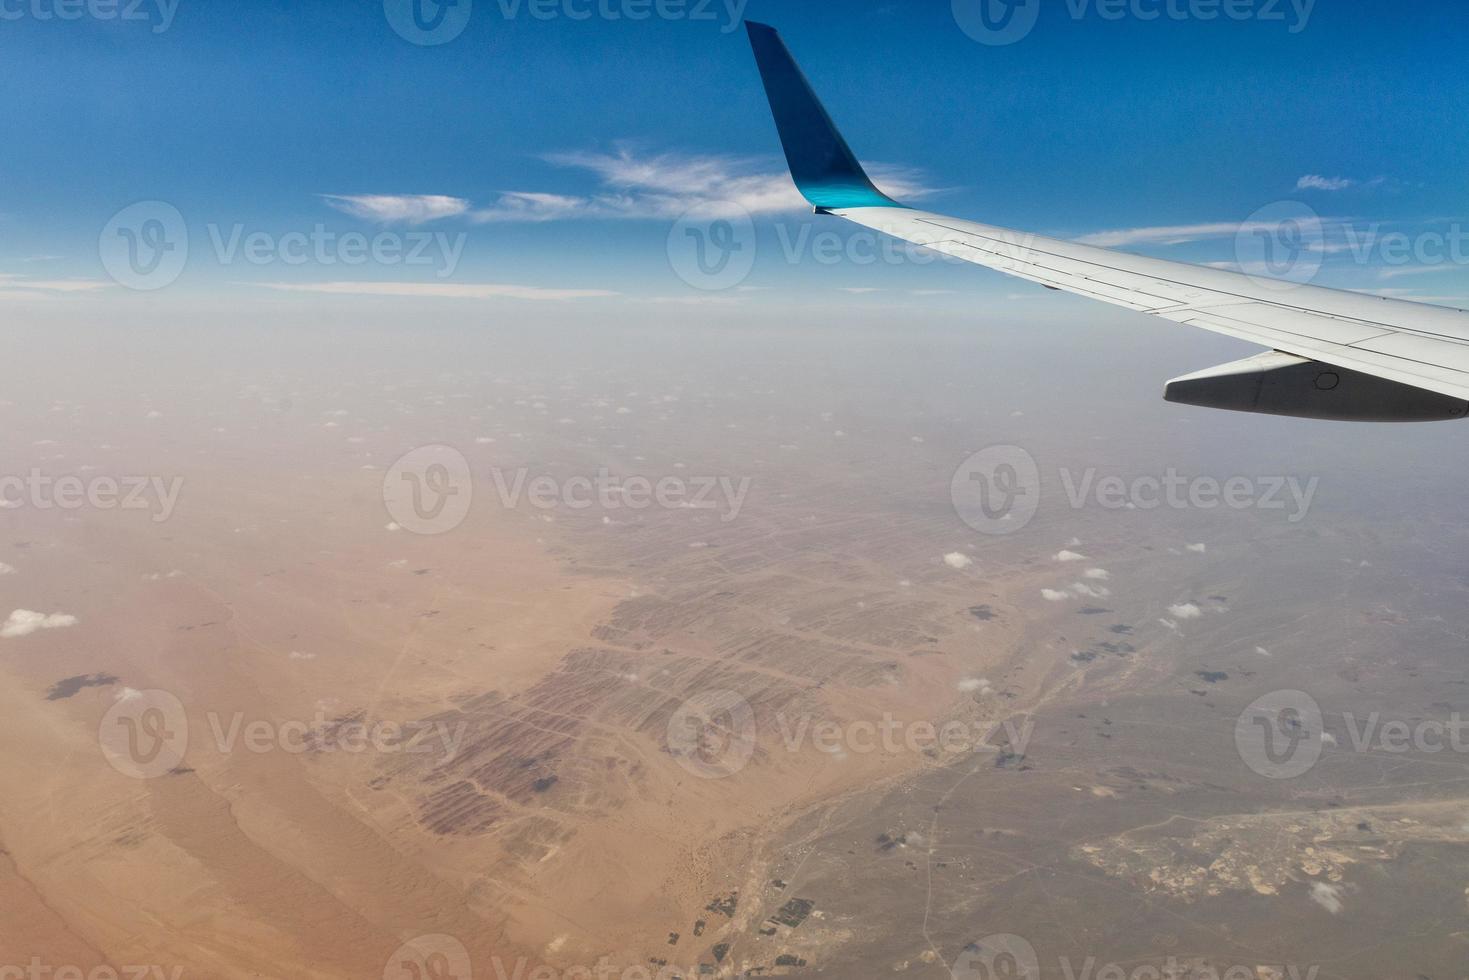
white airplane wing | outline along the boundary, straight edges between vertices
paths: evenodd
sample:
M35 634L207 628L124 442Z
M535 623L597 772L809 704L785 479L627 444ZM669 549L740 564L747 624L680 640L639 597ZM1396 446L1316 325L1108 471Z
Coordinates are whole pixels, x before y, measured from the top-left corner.
M1363 421L1422 421L1463 418L1469 411L1469 312L1259 277L1242 273L1146 257L1054 239L912 209L892 200L872 185L774 28L749 22L748 30L793 178L818 213L833 214L888 235L1046 286L1263 345L1269 349L1261 355L1175 379L1164 389L1167 400L1207 407L1312 418Z

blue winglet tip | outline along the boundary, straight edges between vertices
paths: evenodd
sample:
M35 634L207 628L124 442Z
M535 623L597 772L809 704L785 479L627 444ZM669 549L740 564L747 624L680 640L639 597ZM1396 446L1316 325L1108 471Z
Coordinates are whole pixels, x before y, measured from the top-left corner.
M858 162L776 29L761 22L745 21L747 30L793 179L801 193L819 211L860 207L901 207L877 189Z

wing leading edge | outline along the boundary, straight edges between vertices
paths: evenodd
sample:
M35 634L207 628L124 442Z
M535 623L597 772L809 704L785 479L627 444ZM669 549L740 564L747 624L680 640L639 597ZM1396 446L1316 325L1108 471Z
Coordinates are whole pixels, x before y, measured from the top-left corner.
M1089 246L912 209L894 202L875 187L847 145L777 32L766 25L746 25L796 186L819 212L834 214L879 232L1052 288L1260 344L1287 358L1262 356L1171 381L1164 392L1168 400L1217 408L1314 418L1362 421L1423 421L1462 418L1469 414L1469 313L1451 309L1257 277Z

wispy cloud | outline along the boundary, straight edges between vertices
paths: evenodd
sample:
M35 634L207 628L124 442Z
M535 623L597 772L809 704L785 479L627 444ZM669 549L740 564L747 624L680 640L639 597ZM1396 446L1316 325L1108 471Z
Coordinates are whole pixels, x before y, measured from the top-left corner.
M375 296L454 299L491 299L504 298L535 301L563 301L617 296L616 292L590 289L562 289L513 284L409 283L335 281L310 283L264 282L251 284L275 290L349 296Z
M1074 240L1080 244L1111 248L1139 245L1177 245L1235 237L1242 232L1247 234L1257 231L1274 232L1279 226L1272 222L1212 222L1187 225L1157 226L1107 230L1086 235Z
M759 158L677 153L643 154L627 146L612 152L567 152L548 155L544 159L555 166L584 172L594 178L596 186L584 194L571 195L537 190L505 191L490 203L478 205L460 198L444 196L323 195L327 203L347 213L374 221L419 223L462 215L478 223L539 223L568 220L674 220L696 207L713 217L719 213L761 215L798 212L809 208L794 186L787 171ZM896 198L914 200L936 193L916 171L878 165L869 168L875 181Z
M102 280L75 278L48 280L38 280L17 274L0 273L0 291L35 291L53 293L89 292L114 287L114 283Z
M1339 177L1327 177L1320 175L1304 175L1297 180L1296 190L1316 190L1334 192L1348 189L1356 185L1357 181L1349 178Z
M329 206L357 218L378 223L418 225L461 215L469 210L470 202L464 199L441 195L348 195L322 194L322 198Z
M1329 177L1317 174L1308 174L1299 178L1296 184L1296 191L1311 190L1329 192L1338 192L1356 188L1369 189L1382 186L1388 182L1388 177L1378 177L1366 181L1345 177Z

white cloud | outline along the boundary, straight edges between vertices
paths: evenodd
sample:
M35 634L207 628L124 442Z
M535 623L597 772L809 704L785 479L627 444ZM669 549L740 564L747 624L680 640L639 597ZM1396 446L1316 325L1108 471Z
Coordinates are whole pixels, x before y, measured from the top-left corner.
M973 565L973 559L970 557L960 552L952 552L945 555L943 560L949 567L960 570L967 568Z
M1070 550L1063 550L1053 556L1053 560L1060 562L1074 562L1086 560L1086 556Z
M1088 579L1099 581L1106 581L1110 579L1110 574L1107 570L1100 568L1089 568L1084 573L1084 577Z
M1202 554L1207 552L1207 545L1203 543L1187 544L1185 549L1190 552Z
M495 204L475 211L471 216L473 220L483 223L510 222L536 223L592 216L586 213L592 206L591 199L550 193L510 192L501 194Z
M1042 589L1041 594L1046 601L1055 602L1065 601L1071 598L1071 594L1068 592L1049 589Z
M4 562L0 562L0 576L17 574L17 570L12 566Z
M1341 897L1342 891L1341 886L1322 882L1315 882L1311 884L1310 899L1333 915L1337 915L1343 910L1344 904Z
M625 146L614 152L574 152L551 154L545 158L551 165L588 172L597 182L597 188L580 196L531 190L504 191L492 202L478 206L466 200L447 196L323 195L331 206L370 220L420 222L462 215L479 223L542 222L576 219L672 220L697 207L706 208L712 216L722 211L732 216L798 212L809 209L784 168L772 168L761 158L673 153L643 154ZM898 199L914 200L935 193L914 170L875 165L868 168L877 184Z
M1195 603L1183 603L1179 604L1171 605L1168 609L1169 614L1176 619L1181 620L1185 620L1198 618L1202 615L1202 611Z
M324 194L320 197L330 206L342 212L364 220L386 224L403 224L418 225L461 215L469 210L470 202L464 199L440 195L346 195Z
M0 638L17 638L42 630L62 628L75 625L78 621L76 617L68 614L58 613L46 614L18 608L10 614L6 622L0 628Z
M1296 190L1340 191L1355 186L1356 182L1350 178L1338 177L1327 177L1315 174L1302 176L1296 183Z
M251 284L275 290L341 295L460 299L486 299L503 298L538 301L559 301L618 296L615 292L593 289L564 289L512 284L492 284L334 281L310 283L264 282Z
M977 692L983 694L991 693L993 689L991 684L987 679L981 678L965 678L960 681L957 686L960 692L968 693Z

